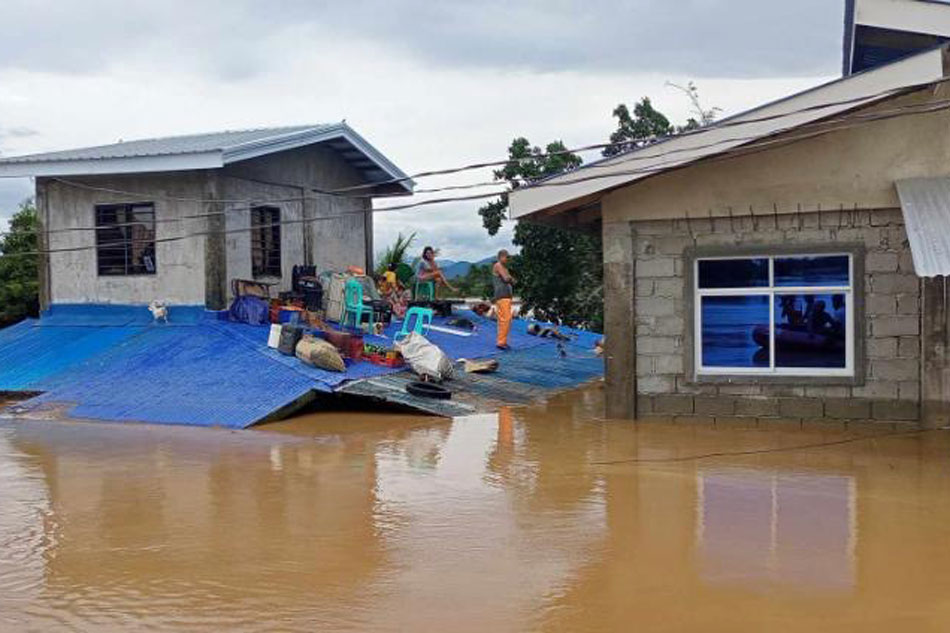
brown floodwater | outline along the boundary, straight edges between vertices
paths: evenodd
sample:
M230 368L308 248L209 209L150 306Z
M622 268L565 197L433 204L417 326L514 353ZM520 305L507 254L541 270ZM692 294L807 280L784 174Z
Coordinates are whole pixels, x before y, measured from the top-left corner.
M246 431L42 421L0 421L0 631L631 631L950 631L950 432L907 433L874 426L744 427L607 421L598 418L602 395L597 387L557 397L549 405L452 420L389 414L322 413Z

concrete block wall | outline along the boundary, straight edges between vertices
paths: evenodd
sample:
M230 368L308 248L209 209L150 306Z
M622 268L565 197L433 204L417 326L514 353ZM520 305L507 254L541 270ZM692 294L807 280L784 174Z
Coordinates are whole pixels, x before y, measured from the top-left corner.
M201 236L184 240L160 242L156 244L156 274L131 276L99 276L97 272L96 237L94 231L71 229L95 226L95 205L140 202L154 202L156 218L156 237L160 239L206 231L207 222L199 216L207 210L197 201L208 196L208 177L206 172L189 172L91 177L72 177L64 180L37 179L37 199L42 201L40 213L50 230L49 247L56 252L49 255L48 301L52 303L89 303L146 304L155 299L179 305L203 305L205 301L205 238ZM129 192L116 194L110 190Z
M656 415L792 419L917 421L920 416L921 297L900 209L835 211L769 216L635 222L635 270L637 406L638 416ZM688 249L728 245L739 247L761 245L763 254L772 246L786 248L799 244L806 253L810 246L825 248L837 244L864 245L864 296L855 296L855 305L863 305L863 322L856 323L856 335L863 338L864 358L856 357L857 380L850 384L821 384L819 379L777 383L737 377L727 383L702 381L690 376L692 288L687 288Z

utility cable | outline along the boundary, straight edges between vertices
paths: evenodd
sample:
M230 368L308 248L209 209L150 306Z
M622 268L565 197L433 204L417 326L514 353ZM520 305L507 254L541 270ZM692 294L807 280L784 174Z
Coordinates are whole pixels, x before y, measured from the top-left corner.
M932 113L950 107L950 99L916 106L834 121L826 121L812 127L824 128L808 134L785 138L765 139L746 148L741 147L728 154L711 156L702 160L708 162L736 158L769 149L774 145L784 145L864 124L868 122L918 114ZM360 210L339 214L306 218L307 222L335 219L352 215L398 211L444 203L477 200L494 197L506 192L496 192L433 199L375 209ZM656 173L684 164L678 161L670 161L645 168L627 170L605 174L596 174L558 181L544 181L529 186L536 188L559 186L569 186L597 179ZM70 186L138 197L152 197L158 199L167 199L167 197L93 186L58 178L54 179ZM154 220L157 222L179 222L183 220L217 216L240 210L247 210L254 207L232 207L224 211ZM90 231L143 224L140 221L121 224L112 224L95 227L68 227L61 229L50 229L47 233ZM0 257L45 254L57 252L71 252L85 247L73 247L66 249L53 249L20 253L0 254ZM230 204L247 201L193 199L208 204ZM8 231L0 235L27 235L41 233L33 231ZM315 198L295 196L286 199L295 202L304 202ZM184 239L190 235L183 235L165 239ZM719 143L736 142L736 139L725 139ZM583 170L575 170L560 175L579 173ZM249 231L259 227L232 229ZM200 232L191 235L202 236L207 232ZM753 141L762 137L747 137ZM299 222L292 220L284 222L291 224ZM789 128L796 131L804 126ZM665 154L660 154L649 158L658 158ZM782 135L779 130L774 135ZM693 152L699 148L689 148Z

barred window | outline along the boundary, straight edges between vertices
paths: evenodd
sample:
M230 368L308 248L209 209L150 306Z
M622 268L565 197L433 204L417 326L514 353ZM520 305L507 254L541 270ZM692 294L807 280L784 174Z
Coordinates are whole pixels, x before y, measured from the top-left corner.
M251 240L252 274L256 277L263 276L282 277L281 251L280 209L272 206L259 206L251 209Z
M99 205L95 206L97 270L100 276L154 275L156 271L156 236L154 203L130 203L122 204Z

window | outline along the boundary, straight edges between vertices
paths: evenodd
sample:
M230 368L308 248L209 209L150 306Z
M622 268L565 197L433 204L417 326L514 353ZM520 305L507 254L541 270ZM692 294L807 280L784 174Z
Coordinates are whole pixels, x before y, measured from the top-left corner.
M853 376L854 370L853 261L849 254L704 258L695 260L695 364L698 374L747 374L825 376Z
M251 242L252 272L255 277L264 276L282 277L281 253L280 209L276 207L266 206L252 207L251 214Z
M132 204L98 205L95 209L97 266L98 274L104 276L151 275L156 273L155 220L154 204L150 203L134 203Z

